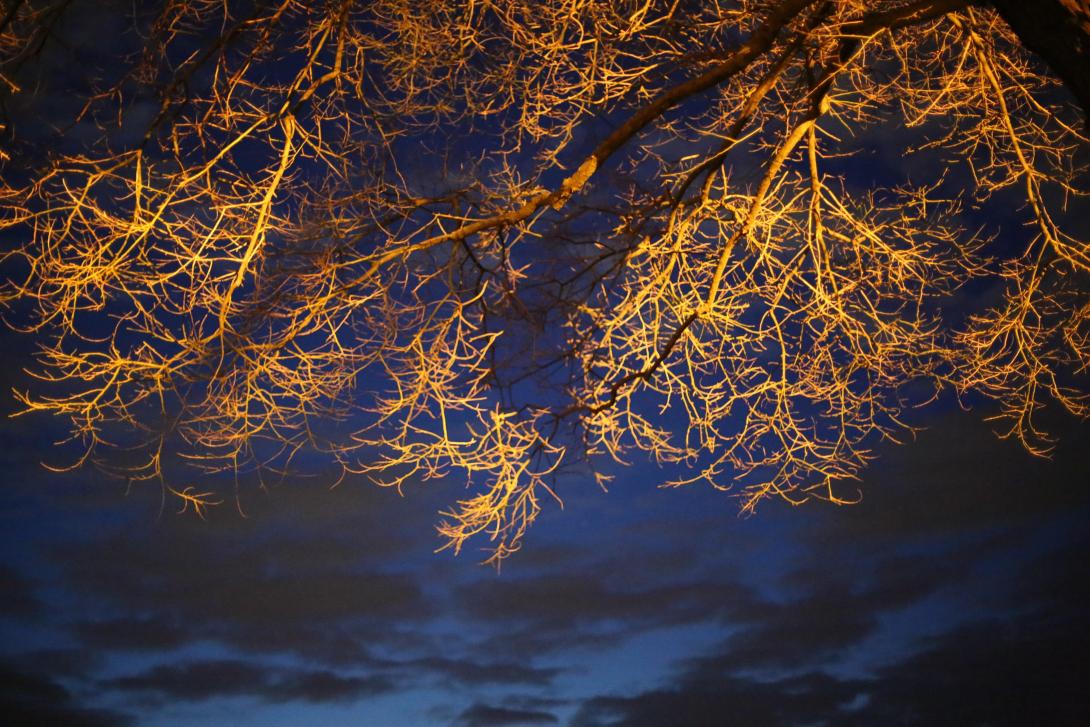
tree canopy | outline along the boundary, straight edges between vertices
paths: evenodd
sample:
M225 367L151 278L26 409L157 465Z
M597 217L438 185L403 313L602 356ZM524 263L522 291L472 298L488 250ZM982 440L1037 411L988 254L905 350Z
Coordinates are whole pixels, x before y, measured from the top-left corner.
M0 210L7 323L38 336L37 366L16 393L26 412L46 411L66 421L78 458L137 480L154 480L196 512L227 497L177 474L182 463L206 471L363 473L390 487L440 477L471 490L441 515L440 534L455 549L480 534L497 560L515 550L565 467L587 467L604 487L614 463L649 460L662 465L667 487L703 483L735 493L747 511L769 496L849 502L875 442L912 431L910 411L952 391L961 401L996 401L999 431L1044 454L1051 442L1035 420L1047 404L1086 416L1085 372L1090 362L1090 302L1085 128L1075 98L992 7L953 0L327 0L162 0L146 3L13 0L0 18L0 75L5 119Z

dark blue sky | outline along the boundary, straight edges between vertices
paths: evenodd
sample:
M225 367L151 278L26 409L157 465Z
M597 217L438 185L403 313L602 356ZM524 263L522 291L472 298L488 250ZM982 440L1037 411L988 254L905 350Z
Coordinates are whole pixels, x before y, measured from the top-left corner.
M822 725L1089 725L1090 491L1089 428L1057 415L1049 425L1061 440L1051 460L1037 459L993 435L981 411L965 412L944 401L914 417L926 430L905 446L883 445L861 484L858 506L763 504L754 517L738 518L738 499L705 487L658 491L662 475L647 463L621 470L607 494L588 475L566 474L557 485L566 508L548 500L522 551L505 561L501 574L477 564L487 552L437 553L436 515L466 490L458 477L408 486L404 496L351 478L332 491L319 482L287 480L262 493L245 486L244 516L229 505L211 510L207 520L176 512L154 484L126 487L86 470L54 475L39 464L57 461L60 424L40 415L0 420L4 497L0 515L0 721L20 725L448 725L452 727L725 725L748 727ZM1 338L6 390L27 385L20 372L34 340L5 333ZM880 148L863 178L915 171ZM40 94L44 115L67 116L72 99ZM18 405L5 394L0 413L14 412Z
M1084 457L1087 431L1064 419L1055 423L1063 440L1052 461L1037 460L991 434L978 413L938 408L915 444L886 446L861 485L865 499L856 507L764 505L754 517L739 520L734 498L704 488L659 492L651 468L629 468L605 495L587 478L571 475L559 485L567 509L549 506L521 553L507 560L501 573L477 565L474 553L435 555L434 514L464 487L453 479L410 488L405 497L356 480L335 489L291 481L245 499L246 518L227 506L205 520L160 510L160 491L148 485L131 491L87 472L53 475L37 464L53 454L48 419L18 418L3 422L5 504L0 514L3 670L0 711L16 724L87 725L571 725L1077 725L1090 715L1085 663L1090 631L1086 624L1090 462Z

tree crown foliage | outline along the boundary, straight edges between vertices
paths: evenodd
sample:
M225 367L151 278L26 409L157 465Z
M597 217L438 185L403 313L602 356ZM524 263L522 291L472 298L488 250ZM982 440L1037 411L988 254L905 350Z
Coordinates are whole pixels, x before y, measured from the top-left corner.
M134 479L153 479L199 513L220 496L166 475L180 461L209 471L290 471L321 459L391 486L437 477L470 484L472 492L445 512L438 530L452 548L482 534L497 561L517 548L563 466L645 458L667 466L670 487L702 482L736 493L747 511L765 498L849 500L837 485L858 475L875 442L912 429L903 414L944 392L998 401L1001 432L1045 453L1049 442L1034 417L1050 400L1079 415L1089 411L1077 377L1090 365L1090 259L1073 202L1086 193L1085 145L1077 110L993 11L954 0L368 0L168 0L140 3L11 2L0 27L7 142L0 198L7 320L41 340L32 387L17 394L26 411L47 411L66 420L83 456ZM119 39L107 49L94 29Z

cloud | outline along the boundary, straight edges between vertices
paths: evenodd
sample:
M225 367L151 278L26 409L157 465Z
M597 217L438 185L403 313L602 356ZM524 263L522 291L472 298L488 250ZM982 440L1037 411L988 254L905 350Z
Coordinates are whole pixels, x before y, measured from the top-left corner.
M1032 614L1037 622L1053 624L1057 628L1063 628L1063 624L1076 624L1085 632L1088 628L1085 617L1090 613L1090 581L1087 577L1087 556L1090 551L1090 513L1083 513L1082 520L1075 525L1079 532L1073 541L1048 549L1013 573L1012 580L1018 587L1019 596L1018 604L1025 614Z
M455 724L459 727L517 727L529 725L540 725L557 724L559 720L554 714L548 712L509 708L477 703L465 709L455 720Z
M0 665L0 714L6 724L32 727L37 725L53 727L124 727L132 723L132 717L121 713L82 705L68 689L50 678L24 671L18 667L10 665Z
M41 614L43 605L35 594L35 583L14 569L0 562L0 593L5 594L0 601L0 616L23 619L34 618Z
M694 669L724 673L734 670L760 668L799 669L833 661L875 633L880 627L883 615L912 605L941 589L963 579L970 565L954 553L943 561L907 556L875 556L856 563L840 563L835 571L821 559L812 560L785 578L786 586L796 593L795 597L784 600L755 602L735 613L732 623L741 627L728 638L718 656L693 659Z
M701 581L669 583L643 588L631 588L611 584L604 573L584 571L580 573L545 575L517 581L496 581L474 584L471 590L462 592L463 601L471 605L472 613L484 615L491 619L511 621L531 621L540 625L567 625L615 620L650 624L658 626L706 618L732 610L735 604L751 597L749 588L736 583L712 583Z
M1043 425L1060 439L1052 459L1031 456L1014 440L999 441L981 413L955 411L938 418L914 440L901 445L887 444L879 447L877 462L863 474L862 502L849 507L828 509L820 519L815 538L823 543L898 542L908 538L931 537L997 527L1032 524L1045 516L1084 506L1090 496L1090 460L1084 456L1078 443L1090 439L1090 424L1081 424L1070 417L1056 417Z
M125 615L102 619L86 619L73 624L74 632L89 646L116 649L158 649L178 646L188 641L213 640L254 652L289 652L329 662L350 663L368 659L360 641L384 641L395 637L399 631L426 620L433 610L416 579L409 575L359 570L321 569L318 553L315 568L277 569L275 557L261 542L226 547L226 543L191 541L143 544L141 548L115 537L85 549L68 559L69 585L106 602L106 610Z
M77 648L51 648L23 652L11 657L12 661L18 663L20 669L34 674L80 680L98 666L101 660L101 652Z
M724 620L757 598L751 588L730 580L693 580L670 582L668 573L659 573L656 586L632 587L625 583L626 570L641 568L642 560L634 559L569 568L567 573L537 573L525 578L478 581L462 587L455 593L460 613L465 618L480 624L494 635L482 646L489 652L523 659L567 649L605 648L617 644L638 633L681 624Z
M657 573L658 586L631 587L627 571L642 566L642 559L604 563L567 573L542 573L528 579L477 582L463 588L459 594L464 618L481 620L493 635L482 645L485 651L529 659L541 654L608 649L637 634L682 625L703 625L712 634L728 629L733 633L716 656L699 659L703 668L724 672L749 668L801 668L837 657L876 632L884 614L904 608L963 578L975 552L948 555L943 561L870 551L853 560L836 560L827 550L799 556L794 570L763 574L764 590L787 592L774 595L735 580L737 574L728 568L697 581L690 573L681 582L669 582L670 571Z
M456 684L477 686L493 684L537 686L548 686L562 670L555 668L537 668L521 662L480 662L469 660L460 660L437 656L432 656L401 662L388 662L390 666L394 666L414 672L429 672L440 676L449 684Z
M769 680L722 675L713 670L702 672L696 663L675 685L627 696L598 696L583 702L570 727L649 727L666 724L682 724L692 727L716 727L727 724L737 727L801 727L805 725L836 725L840 727L866 727L884 725L1023 727L1032 724L1068 727L1085 724L1090 711L1090 693L1085 688L1090 672L1086 659L1090 646L1085 627L1079 632L1043 632L1023 624L988 622L973 625L932 640L922 652L883 669L869 679L847 679L814 672L800 676Z
M87 648L153 652L199 641L215 641L249 653L290 653L326 664L347 666L372 663L370 648L385 645L401 646L421 641L420 626L435 616L435 603L425 591L423 575L400 567L387 549L405 541L398 531L404 523L365 506L374 503L373 495L302 491L286 494L243 519L234 513L210 524L165 515L162 523L140 522L95 533L97 538L51 546L51 560L64 571L65 600L80 603L80 617L70 623L70 632Z
M129 692L142 693L161 700L201 701L218 697L251 697L270 703L300 701L316 703L335 702L349 702L393 691L396 687L388 677L377 675L365 676L341 675L325 670L293 669L237 660L225 659L156 666L142 673L116 678L102 682L103 687Z
M780 727L811 725L858 727L885 725L1021 727L1030 724L1070 727L1085 724L1090 711L1090 692L1084 688L1090 678L1090 625L1086 620L1090 594L1084 574L1088 541L1084 536L1026 558L1021 569L1009 568L1013 578L1007 593L990 605L990 615L883 652L879 646L868 656L882 665L850 677L818 670L836 663L832 655L861 642L884 612L902 607L964 576L963 564L935 565L935 558L881 558L872 563L877 576L863 583L843 605L859 609L854 615L836 615L835 576L823 582L809 570L793 574L788 580L792 585L811 583L810 590L772 610L707 656L683 660L672 679L654 688L630 694L603 694L583 701L570 727L639 727L666 724ZM761 666L776 666L779 672L759 672Z
M154 651L178 647L188 642L192 636L178 622L144 616L91 621L81 621L73 624L72 631L84 645L94 648L125 650L145 650Z
M1066 727L1085 724L1090 712L1090 692L1085 688L1090 675L1086 654L1090 652L1090 636L1086 629L1039 630L1030 623L996 621L972 625L935 640L923 652L881 671L876 681L866 689L867 706L837 721L846 727L880 724L916 724L937 727L959 727L970 724L1017 727L1032 724Z
M690 727L776 727L807 724L821 724L839 714L839 706L854 698L859 685L816 673L779 681L763 682L741 678L693 680L677 688L652 690L628 697L602 696L586 700L572 719L571 727L657 727L674 724Z
M940 442L902 449L917 468L891 472L879 463L864 503L856 508L765 509L757 517L739 522L725 500L720 516L711 517L708 493L668 493L659 504L621 518L612 502L600 528L543 522L543 546L509 562L502 575L431 555L431 506L412 499L384 501L384 492L282 488L248 508L248 520L226 509L207 523L165 515L161 524L113 516L103 526L69 531L81 541L54 544L35 597L44 600L60 635L70 635L79 649L57 652L42 670L77 687L82 679L113 702L144 710L184 701L196 714L215 696L297 705L343 703L410 689L422 689L450 707L434 720L462 725L553 724L577 707L580 725L701 723L701 713L733 716L732 724L878 724L911 701L893 687L912 674L877 671L868 680L829 676L848 661L905 666L906 643L922 653L949 648L942 640L912 642L923 629L889 636L889 617L935 596L973 599L983 570L1021 541L1003 537L1003 528L1018 528L1018 498L965 515L986 488L945 495L961 504L933 513L912 498L933 496L951 485L946 466L967 467L949 427ZM1080 560L1063 548L1039 562L1022 555L1025 567L983 610L1052 615L1058 634L1087 600L1073 591L1051 598L1058 584L1079 580ZM604 663L634 636L680 626L688 645L679 645L673 681L651 681L671 665L616 664L634 690L578 701L563 676L591 659ZM219 660L189 661L186 646L212 642L227 648ZM109 673L74 657L104 653ZM1056 518L1063 498L1029 512ZM578 681L581 696L594 689L595 673ZM979 443L963 445L984 459L985 430ZM560 699L510 697L518 689ZM935 482L919 481L920 470L935 467ZM878 519L879 525L855 521L855 512ZM1002 487L1025 493L1009 476Z

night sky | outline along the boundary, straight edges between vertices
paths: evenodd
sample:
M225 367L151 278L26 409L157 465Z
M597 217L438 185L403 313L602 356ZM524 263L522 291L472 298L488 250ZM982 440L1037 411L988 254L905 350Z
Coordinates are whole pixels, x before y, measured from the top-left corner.
M522 552L506 561L500 573L477 564L483 553L435 554L434 516L465 483L452 480L409 487L404 496L352 479L329 491L325 484L287 481L244 499L245 518L229 506L211 510L206 521L163 507L157 485L131 489L87 471L52 475L38 464L56 457L50 437L59 433L47 418L15 418L3 422L5 497L2 513L2 713L10 724L95 725L499 725L1082 725L1090 714L1085 665L1090 639L1086 621L1090 462L1085 458L1086 430L1063 418L1052 423L1063 439L1052 460L1037 459L993 435L980 415L947 405L930 410L916 443L882 446L855 506L765 504L754 517L738 518L736 499L703 487L664 493L653 486L661 474L648 467L623 470L607 495L575 472L559 482L566 510L549 505ZM10 372L27 341L7 335Z
M496 569L480 565L488 542L473 542L457 557L443 550L434 528L438 513L466 491L460 478L409 484L402 495L350 477L331 490L324 479L269 481L265 492L244 481L239 509L229 503L200 517L178 511L156 484L127 485L86 469L56 474L42 467L71 459L54 444L65 435L63 423L40 415L0 419L3 502L0 520L0 723L18 725L448 725L452 727L605 726L1090 725L1090 567L1090 428L1063 414L1044 415L1045 428L1059 438L1051 459L1032 457L1018 443L995 436L983 405L967 412L945 397L911 418L924 429L913 442L877 444L875 464L841 491L862 493L856 505L762 503L754 515L740 518L738 498L697 485L673 492L657 489L665 474L647 463L618 470L607 494L577 468L556 483L565 508L550 500L519 552ZM3 415L19 410L8 390L24 387L34 338L7 332L0 335Z

